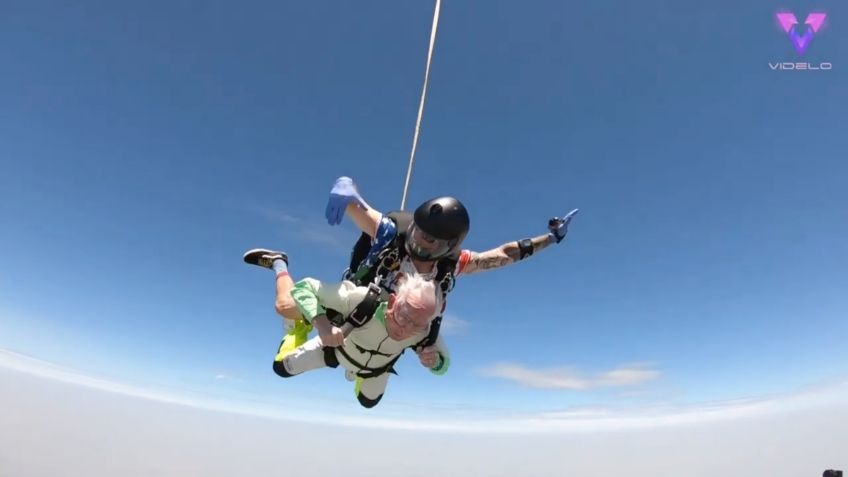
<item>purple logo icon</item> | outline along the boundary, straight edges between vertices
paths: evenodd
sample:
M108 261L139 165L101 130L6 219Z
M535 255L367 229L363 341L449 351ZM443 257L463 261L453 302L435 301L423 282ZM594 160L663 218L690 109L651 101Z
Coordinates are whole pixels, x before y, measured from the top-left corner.
M808 46L813 37L813 35L819 31L826 17L826 13L810 13L807 17L803 25L799 25L797 18L792 12L782 12L776 14L778 21L783 29L789 36L798 53L803 54Z

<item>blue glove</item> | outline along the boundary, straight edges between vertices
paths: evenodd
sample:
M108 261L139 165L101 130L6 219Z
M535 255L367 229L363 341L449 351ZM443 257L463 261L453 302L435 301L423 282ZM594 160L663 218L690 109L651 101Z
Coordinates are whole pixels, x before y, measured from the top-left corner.
M568 231L568 226L573 216L578 213L579 209L574 209L567 214L562 218L555 217L550 220L548 226L551 234L557 243L560 243L565 237Z
M330 225L336 225L341 223L346 208L349 203L354 202L360 206L364 207L364 201L357 191L353 179L343 176L336 180L331 190L329 200L325 212L325 217Z

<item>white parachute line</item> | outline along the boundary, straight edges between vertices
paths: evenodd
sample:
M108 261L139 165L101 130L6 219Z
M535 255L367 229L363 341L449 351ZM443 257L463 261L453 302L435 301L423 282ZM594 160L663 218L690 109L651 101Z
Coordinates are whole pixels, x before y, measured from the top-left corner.
M423 114L427 89L429 82L430 67L432 59L440 12L440 6L441 0L436 0L428 52L423 85L418 111L411 150L405 182L400 210L404 210L406 202L409 184L415 157Z

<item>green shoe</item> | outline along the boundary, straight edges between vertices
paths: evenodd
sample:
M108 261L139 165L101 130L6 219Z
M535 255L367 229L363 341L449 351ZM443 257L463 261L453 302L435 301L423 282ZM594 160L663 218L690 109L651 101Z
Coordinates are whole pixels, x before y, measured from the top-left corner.
M290 328L284 337L279 348L275 361L282 361L283 358L305 343L308 339L308 334L312 329L312 325L303 320L297 320L292 328Z
M363 379L362 377L356 376L355 378L354 395L358 398L359 396Z

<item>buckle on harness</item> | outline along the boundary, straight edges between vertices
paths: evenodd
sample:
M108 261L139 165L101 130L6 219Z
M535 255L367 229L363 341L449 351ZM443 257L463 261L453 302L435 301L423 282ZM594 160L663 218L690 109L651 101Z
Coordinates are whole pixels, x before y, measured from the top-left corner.
M355 327L360 327L366 324L371 319L379 304L379 297L381 293L381 288L377 285L373 283L368 285L368 291L364 299L355 308L348 317L346 321L350 323Z

